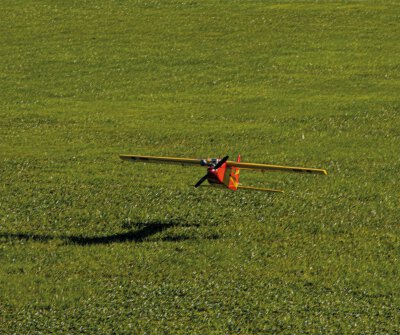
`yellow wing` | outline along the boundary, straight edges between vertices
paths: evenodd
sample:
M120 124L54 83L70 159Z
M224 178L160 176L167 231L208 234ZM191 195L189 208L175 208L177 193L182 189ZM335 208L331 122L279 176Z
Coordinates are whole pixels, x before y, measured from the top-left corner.
M245 163L242 162L226 161L227 166L235 167L241 169L247 170L266 171L279 171L290 172L301 173L320 174L327 175L327 171L325 169L321 169L301 167L284 166L276 165L265 164Z
M132 162L159 163L183 165L202 166L203 162L203 160L199 159L189 159L185 158L169 157L148 156L134 155L119 155L120 159ZM207 162L208 164L208 160L206 160Z
M296 167L275 165L267 164L247 163L231 161L227 161L226 164L229 167L235 167L241 169L247 170L266 171L277 171L292 172L301 173L320 174L327 175L327 171L323 169L310 168L302 167ZM133 155L120 155L120 159L132 162L159 163L172 164L198 166L204 166L212 163L212 159L192 159L188 158L168 157L151 156Z

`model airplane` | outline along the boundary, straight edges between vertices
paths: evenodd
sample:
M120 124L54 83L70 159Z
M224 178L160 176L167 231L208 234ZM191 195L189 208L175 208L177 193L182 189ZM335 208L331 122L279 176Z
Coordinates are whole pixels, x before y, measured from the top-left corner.
M239 174L240 170L271 171L279 171L300 173L317 174L327 175L327 171L324 169L284 166L266 164L246 163L241 162L241 158L239 154L237 161L228 161L229 156L226 156L221 159L214 158L202 159L193 159L170 157L144 156L137 155L120 155L120 159L132 162L161 163L195 166L207 167L207 172L195 185L196 188L203 184L203 182L207 180L211 186L222 186L234 191L240 189L255 190L273 192L284 192L280 190L265 188L243 186L239 184Z

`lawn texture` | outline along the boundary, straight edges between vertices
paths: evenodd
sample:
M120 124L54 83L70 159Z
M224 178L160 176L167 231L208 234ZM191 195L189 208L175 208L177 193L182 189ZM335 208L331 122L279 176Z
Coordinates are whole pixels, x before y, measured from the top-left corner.
M52 1L2 0L0 8L0 334L46 334L50 333L125 334L398 334L400 330L400 228L399 224L400 130L400 2L394 1ZM194 183L205 173L201 168L143 164L130 164L117 158L119 153L200 158L242 155L242 161L326 168L329 176L242 172L242 184L286 190L284 194L193 188Z

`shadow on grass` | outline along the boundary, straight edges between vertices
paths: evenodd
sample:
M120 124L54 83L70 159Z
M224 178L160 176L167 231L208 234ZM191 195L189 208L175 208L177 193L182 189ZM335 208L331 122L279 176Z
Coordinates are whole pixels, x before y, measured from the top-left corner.
M144 242L148 238L158 233L174 227L198 227L198 224L181 224L173 222L164 223L160 222L156 222L152 223L137 223L133 225L139 228L133 231L128 231L128 232L102 236L65 236L41 234L19 233L0 233L0 239L15 240L30 240L42 242L47 242L51 240L61 239L66 244L89 245L106 244L128 242ZM186 235L176 235L172 236L166 236L158 240L164 241L177 242L187 240L192 238Z

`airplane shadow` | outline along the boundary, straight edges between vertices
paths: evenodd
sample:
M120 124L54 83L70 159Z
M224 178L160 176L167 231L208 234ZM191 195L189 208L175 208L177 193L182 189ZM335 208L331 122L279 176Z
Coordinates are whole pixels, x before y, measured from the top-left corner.
M61 239L66 244L73 244L85 246L90 245L106 244L128 242L144 242L150 237L156 234L176 226L197 227L200 225L194 224L181 224L173 222L164 223L158 222L152 223L136 223L135 226L139 229L131 231L109 235L101 236L84 236L80 235L76 236L65 236L41 234L19 233L0 233L0 239L4 238L7 240L30 240L42 242L47 242L51 240ZM184 235L175 235L173 236L166 236L159 239L159 240L164 241L176 242L190 239L191 237Z

